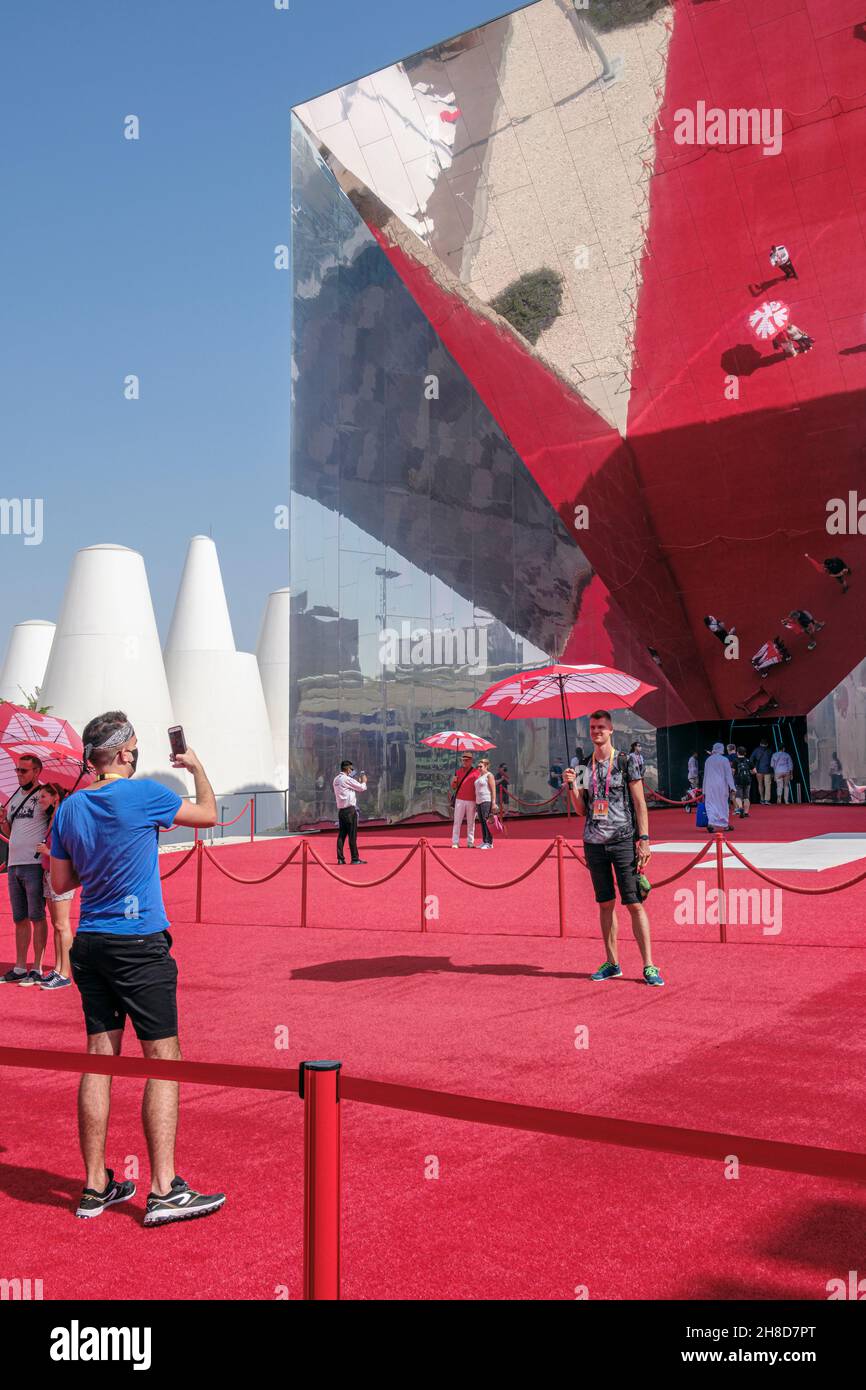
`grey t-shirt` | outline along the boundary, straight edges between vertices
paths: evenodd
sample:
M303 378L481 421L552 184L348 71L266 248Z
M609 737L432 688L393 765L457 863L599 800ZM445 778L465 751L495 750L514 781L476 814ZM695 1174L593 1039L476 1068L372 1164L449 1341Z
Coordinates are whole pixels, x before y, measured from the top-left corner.
M19 787L10 797L5 808L7 817L11 823L8 865L36 865L37 846L44 841L48 825L48 813L39 806L37 790L31 789L33 795Z
M619 754L614 753L608 797L609 805L607 817L599 820L593 819L593 808L596 798L593 792L593 766L591 762L583 769L584 792L586 800L586 817L584 829L584 839L585 843L604 844L632 838L634 831L630 805L630 794L624 780L623 773L618 766ZM596 762L595 767L598 800L604 798L609 764L607 760ZM626 774L629 783L642 780L642 771L638 754L628 754Z

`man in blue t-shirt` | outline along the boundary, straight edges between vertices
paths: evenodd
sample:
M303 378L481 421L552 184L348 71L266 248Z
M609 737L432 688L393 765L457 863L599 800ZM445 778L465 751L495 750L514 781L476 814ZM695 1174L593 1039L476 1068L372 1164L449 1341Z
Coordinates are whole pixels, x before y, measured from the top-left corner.
M92 785L73 794L59 806L52 824L50 875L55 893L82 887L80 922L70 957L74 981L81 994L90 1054L119 1055L125 1022L129 1015L146 1058L180 1060L176 998L177 966L170 953L171 941L162 896L158 862L158 831L173 826L208 827L218 819L214 792L193 750L172 757L172 764L193 774L196 800L188 802L153 779L132 780L138 759L137 737L124 712L114 710L92 719L83 732L84 752L97 777ZM151 1189L146 1206L144 1225L160 1225L215 1211L224 1204L225 1195L195 1193L175 1172L174 1149L178 1107L178 1083L149 1078L145 1088L142 1114L151 1167ZM82 1075L79 1090L79 1131L87 1181L75 1215L95 1218L111 1205L134 1197L134 1183L115 1181L113 1170L105 1167L105 1148L110 1108L110 1076Z

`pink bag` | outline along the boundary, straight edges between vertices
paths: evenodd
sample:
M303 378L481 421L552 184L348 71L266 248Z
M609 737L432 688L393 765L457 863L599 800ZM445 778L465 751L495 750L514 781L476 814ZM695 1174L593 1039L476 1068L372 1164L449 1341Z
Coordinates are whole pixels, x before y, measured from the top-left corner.
M498 833L503 833L504 827L499 814L495 814L492 819L494 830Z

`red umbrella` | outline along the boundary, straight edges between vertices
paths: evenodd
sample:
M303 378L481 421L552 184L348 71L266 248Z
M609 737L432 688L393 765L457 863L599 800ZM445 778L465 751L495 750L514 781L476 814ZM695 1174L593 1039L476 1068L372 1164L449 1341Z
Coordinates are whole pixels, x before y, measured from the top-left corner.
M21 755L35 755L43 764L40 781L53 782L69 790L92 781L92 774L86 771L81 738L68 722L55 716L39 714L4 701L0 706L0 798L5 802L19 784L14 770Z
M565 731L566 756L569 760L567 720L590 714L601 706L632 708L639 700L657 688L612 667L589 663L580 665L555 665L522 672L494 684L471 706L503 718L562 718Z
M759 338L766 339L774 337L785 328L788 322L790 311L788 306L780 300L764 301L749 317L749 325Z

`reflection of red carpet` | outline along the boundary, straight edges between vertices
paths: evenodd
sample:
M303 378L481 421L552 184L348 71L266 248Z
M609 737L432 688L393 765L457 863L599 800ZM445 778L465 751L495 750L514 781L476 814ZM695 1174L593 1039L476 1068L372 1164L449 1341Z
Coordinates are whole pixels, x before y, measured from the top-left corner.
M713 927L673 927L671 888L649 899L667 989L653 992L637 982L637 951L624 931L625 980L598 987L585 979L602 958L583 869L568 866L570 940L458 936L483 926L555 932L555 880L552 865L505 896L450 886L434 866L427 891L441 894L442 939L403 933L417 926L417 864L368 896L311 876L309 930L281 924L297 922L298 880L291 870L262 888L242 890L208 869L205 884L206 926L192 924L191 876L184 870L166 886L181 973L182 1038L188 1058L272 1065L318 1056L340 1057L352 1074L532 1104L856 1150L863 1149L862 1016L866 998L865 889L818 901L786 896L783 933L766 939L758 928L736 928L737 943L713 945ZM866 1223L866 1202L854 1186L745 1168L735 1182L710 1163L522 1134L349 1103L344 1111L344 1288L348 1297L571 1298L582 1284L593 1298L826 1297L825 1282L855 1266ZM298 1297L301 1230L301 1102L291 1098L190 1086L185 1089L178 1168L191 1182L226 1186L231 1198L220 1216L174 1231L144 1232L139 1200L88 1225L69 1214L79 1183L73 1077L5 1071L0 1109L0 1237L5 1275L42 1278L45 1297L274 1298L282 1285ZM77 1049L81 1042L77 992L54 995L3 986L4 1043ZM536 857L550 826L534 821L488 855L443 850L465 874L490 881L514 874ZM142 1083L116 1080L110 1159L119 1168L134 1154L146 1169L137 1113ZM220 851L236 873L263 873L285 853L285 841ZM364 876L378 876L406 850L403 831L366 839ZM816 832L813 809L771 811L743 832L767 839L769 818L792 821L791 837ZM674 811L653 817L657 838L684 838L686 816ZM860 829L857 813L824 811L822 830ZM811 886L851 876L851 868L797 877ZM0 961L10 956L11 922L2 912ZM289 1028L288 1052L273 1048L280 1024ZM573 1046L577 1026L589 1027L589 1049ZM439 1159L439 1179L424 1178L430 1155ZM316 847L329 858L334 840L320 835ZM656 877L684 861L666 855Z

